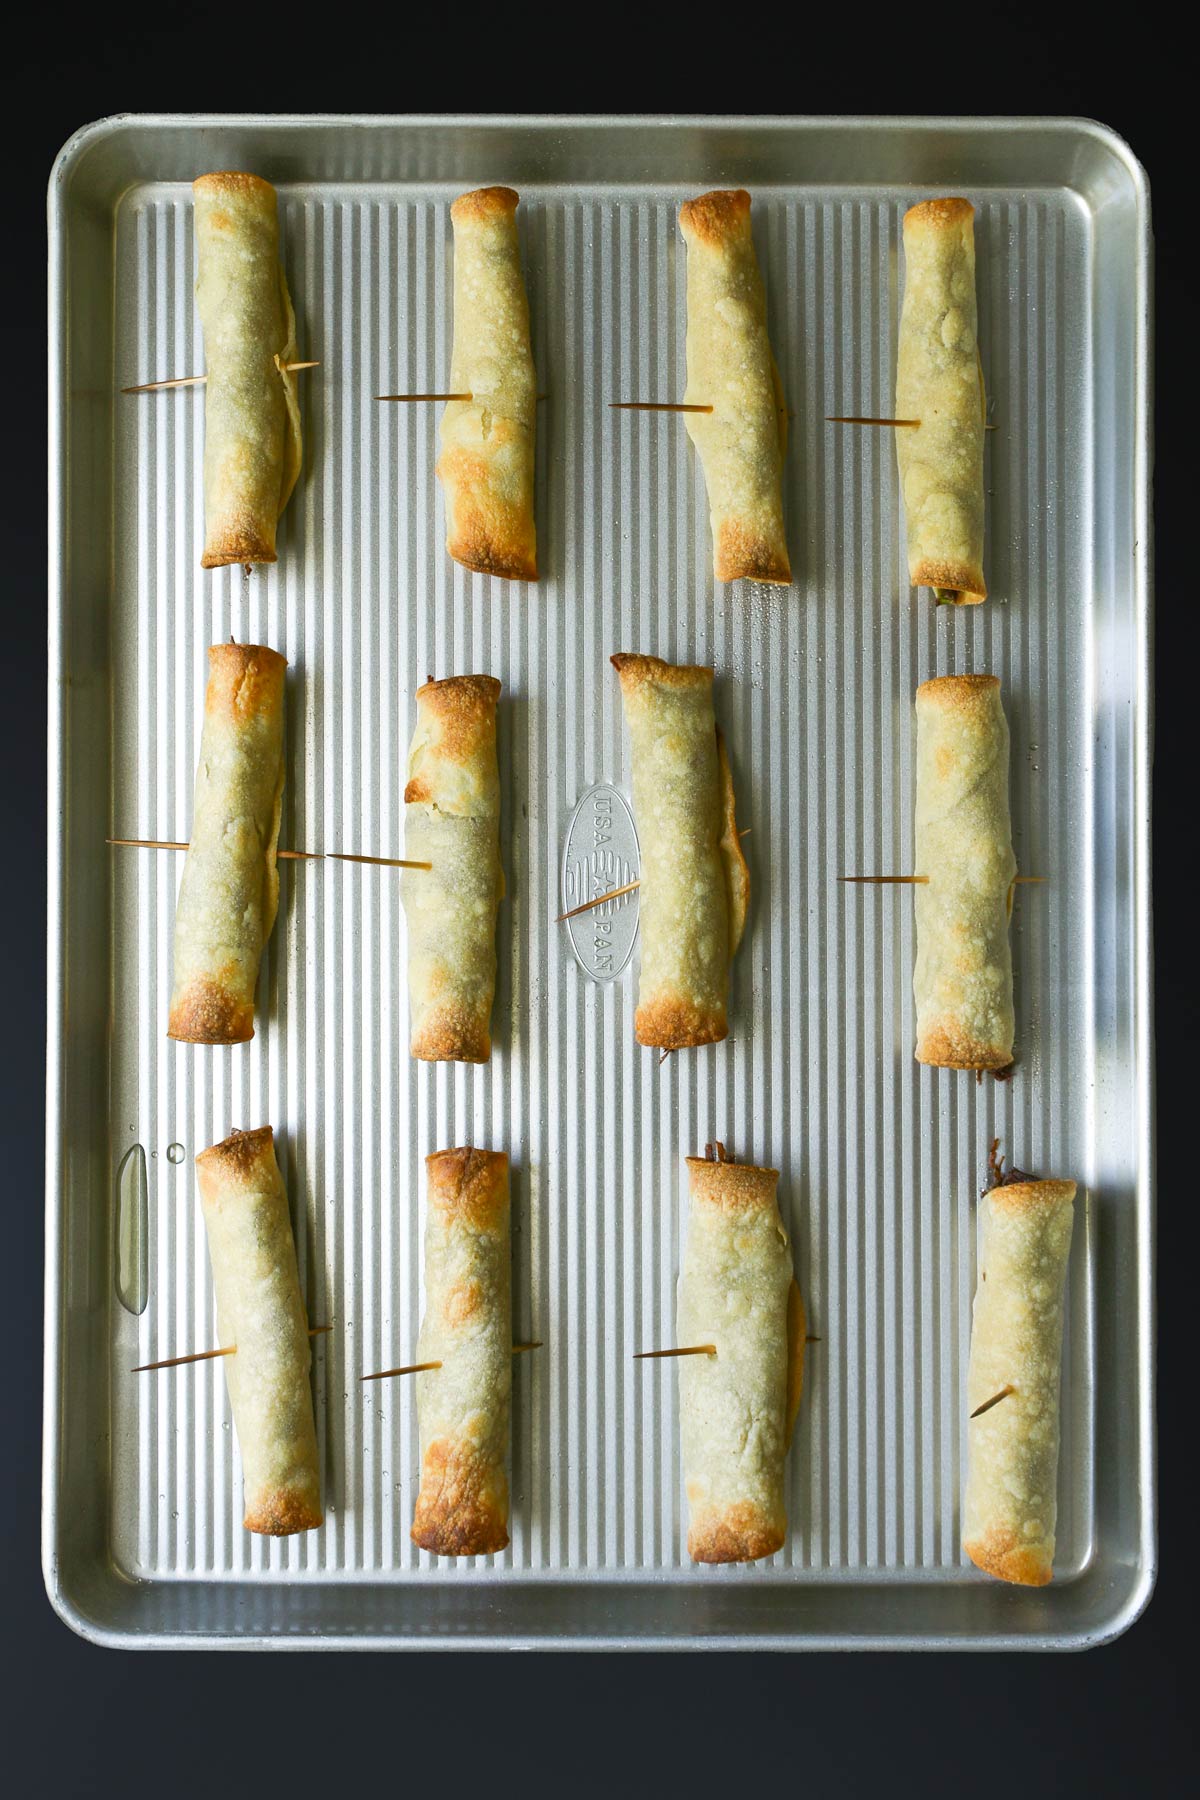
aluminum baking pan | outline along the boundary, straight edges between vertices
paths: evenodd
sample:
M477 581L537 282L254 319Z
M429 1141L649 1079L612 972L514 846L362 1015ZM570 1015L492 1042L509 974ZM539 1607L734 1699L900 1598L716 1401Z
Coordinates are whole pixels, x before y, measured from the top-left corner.
M1111 131L1077 120L141 117L90 125L61 152L50 186L50 969L44 1542L47 1588L64 1618L99 1642L162 1646L1080 1646L1112 1636L1136 1615L1154 1580L1149 843L1149 200L1143 171ZM206 645L231 632L279 646L291 661L285 844L397 853L414 688L426 675L485 668L500 676L506 872L494 1057L482 1070L414 1065L407 1056L403 918L394 874L345 866L288 868L252 1046L218 1054L168 1044L164 1031L177 857L104 848L106 832L181 837L188 828ZM714 662L755 889L725 1046L659 1062L632 1041L636 952L586 969L558 915L585 796L628 793L628 753L609 653L623 648ZM787 1550L755 1568L698 1569L684 1557L674 1372L631 1355L672 1341L685 1155L718 1135L741 1157L774 1164L816 1335L790 1470ZM841 873L904 870L911 858L913 691L922 677L965 668L1000 674L1013 733L1013 821L1020 865L1051 880L1021 894L1013 927L1021 1067L1007 1086L915 1066L910 896L839 888ZM491 1561L435 1565L408 1538L417 1466L412 1386L363 1391L357 1377L409 1353L420 1313L421 1157L467 1139L508 1150L514 1167L515 1321L546 1344L515 1376L512 1549ZM987 1140L998 1133L1022 1165L1079 1179L1082 1199L1070 1271L1057 1580L1044 1591L1010 1591L964 1566L957 1530L976 1197ZM306 376L306 465L271 570L200 572L202 395L117 398L120 384L203 367L195 310L190 178L242 165L277 183ZM321 1533L270 1544L240 1530L236 1458L220 1364L133 1380L131 1364L213 1342L212 1299L190 1159L231 1125L275 1124L312 1315L336 1324L314 1357L329 1517ZM989 435L988 605L935 611L906 582L890 436L825 425L826 413L887 413L893 385L900 215L909 201L963 191L977 203L982 344L997 431ZM715 588L700 480L679 420L611 414L608 400L683 392L684 274L675 207L686 194L737 182L751 188L775 346L794 422L785 481L794 588ZM518 187L540 389L539 585L521 589L470 576L445 558L433 408L378 406L377 392L436 388L448 367L451 197L489 180Z

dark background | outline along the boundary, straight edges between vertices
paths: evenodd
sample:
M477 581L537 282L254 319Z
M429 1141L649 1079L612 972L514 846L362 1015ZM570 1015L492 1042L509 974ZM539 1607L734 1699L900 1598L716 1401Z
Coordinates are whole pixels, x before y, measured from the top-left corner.
M6 42L4 96L2 538L5 560L0 737L8 875L0 884L4 910L0 1095L7 1108L3 1243L5 1358L0 1585L0 1767L15 1793L169 1792L173 1797L295 1782L320 1797L423 1785L592 1793L756 1788L818 1796L877 1793L1176 1794L1195 1781L1194 1735L1183 1697L1183 1660L1194 1652L1192 1519L1179 1501L1195 1438L1195 1175L1184 1163L1195 1096L1195 894L1188 884L1195 842L1196 344L1195 260L1200 228L1192 118L1200 99L1150 8L1130 14L940 10L929 5L880 11L680 16L610 9L424 16L341 7L335 16L210 14L168 29L138 30L95 11ZM124 111L436 111L960 112L1092 115L1125 136L1150 173L1157 237L1157 536L1156 869L1160 1266L1161 1581L1146 1613L1117 1644L1076 1656L299 1656L117 1653L82 1643L50 1612L39 1569L45 862L45 188L54 154L78 125Z

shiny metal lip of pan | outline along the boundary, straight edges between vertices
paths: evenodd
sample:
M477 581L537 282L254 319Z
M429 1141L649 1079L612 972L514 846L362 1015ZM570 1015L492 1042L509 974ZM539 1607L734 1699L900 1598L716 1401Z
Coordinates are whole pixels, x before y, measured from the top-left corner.
M50 180L50 950L44 1568L53 1605L84 1636L129 1647L1081 1647L1113 1637L1139 1613L1154 1583L1152 1086L1149 874L1151 237L1147 180L1127 146L1103 125L1073 119L118 116L83 129L63 149ZM504 875L492 1060L476 1068L410 1060L400 876L355 864L285 864L252 1043L218 1052L166 1040L177 856L106 848L106 835L183 838L189 826L207 646L232 636L278 647L289 659L283 844L399 856L415 689L430 675L498 675ZM632 1356L671 1343L687 1208L683 1157L720 1138L740 1160L773 1166L814 1337L787 1478L787 1545L759 1565L708 1569L687 1559L675 1365ZM557 917L639 863L626 734L612 652L712 664L753 885L724 1044L660 1059L635 1043L638 893L574 932ZM912 894L838 885L843 873L905 870L912 853L914 689L932 674L999 674L1012 737L1011 804L1018 865L1049 880L1019 891L1012 923L1019 1067L1005 1084L914 1063ZM960 1551L966 1372L982 1167L994 1136L1020 1165L1080 1183L1068 1281L1055 1582L1018 1591L979 1576ZM545 1345L513 1366L510 1548L453 1563L410 1542L419 1459L412 1383L360 1383L362 1373L409 1361L421 1315L425 1153L465 1142L508 1151L512 1173L514 1330ZM204 389L121 397L121 386L201 371L190 181L211 169L251 169L275 183L302 356L305 463L269 568L202 571ZM312 1355L326 1524L277 1542L241 1530L241 1473L220 1360L133 1378L131 1367L217 1341L192 1158L237 1126L274 1125L310 1318L334 1325ZM611 411L609 401L683 396L685 259L676 213L689 194L746 186L791 430L783 484L792 587L715 586L704 484L682 419ZM986 605L953 610L908 587L893 433L826 424L827 415L887 415L892 404L906 206L951 193L975 203L981 350L988 389ZM515 187L538 381L537 585L475 576L446 557L436 406L380 406L378 393L440 390L449 372L454 194L495 182Z

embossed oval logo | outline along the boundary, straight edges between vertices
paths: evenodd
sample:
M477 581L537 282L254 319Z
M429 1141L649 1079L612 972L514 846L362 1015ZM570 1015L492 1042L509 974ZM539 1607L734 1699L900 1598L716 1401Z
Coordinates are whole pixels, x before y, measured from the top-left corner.
M639 878L640 862L638 840L632 814L623 796L612 786L601 784L583 795L572 813L564 845L561 874L562 912L567 913ZM638 893L636 889L565 920L572 948L580 967L592 979L602 983L618 977L630 959L638 929Z

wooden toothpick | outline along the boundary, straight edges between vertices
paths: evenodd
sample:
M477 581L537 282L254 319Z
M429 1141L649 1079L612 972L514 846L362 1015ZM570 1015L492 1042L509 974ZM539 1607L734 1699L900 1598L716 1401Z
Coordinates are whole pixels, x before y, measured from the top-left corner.
M634 1354L634 1360L646 1360L674 1358L695 1355L716 1355L716 1347L710 1344L696 1346L664 1349Z
M137 847L185 851L189 848L187 841L147 840L137 840L118 838L106 838L106 844L119 847ZM320 853L310 853L279 848L276 852L277 858L293 860L322 860Z
M919 428L921 423L920 419L909 419L862 416L832 416L826 415L826 422L866 426ZM996 431L999 426L992 424L985 424L985 431Z
M970 1415L970 1419L975 1419L986 1413L1016 1391L1012 1384L1006 1386L995 1395L973 1411Z
M121 389L122 394L139 394L206 384L207 374L189 377L173 378L127 387ZM285 372L292 372L320 366L319 361L297 361L278 365Z
M363 1375L360 1379L365 1382L413 1374L426 1371L439 1369L444 1365L439 1361L430 1361L388 1369Z
M363 1375L362 1382L379 1380L443 1368L442 1361L431 1361L403 1366ZM512 1345L512 1354L516 1355L543 1348L541 1340L520 1343Z
M122 394L139 394L198 385L202 385L207 381L207 376L191 376L193 377L176 378L153 382L122 388Z
M189 845L185 842L181 842L162 840L136 840L120 838L106 838L106 843L111 846L122 847L138 847L173 850L186 850Z
M237 1345L165 1359L136 1367L129 1372L133 1373L148 1372L237 1354ZM331 1325L307 1328L309 1338L332 1332Z
M895 427L918 428L922 422L918 419L908 419L862 416L826 416L826 422L881 427Z
M353 853L325 853L326 858L350 863L431 871L433 866L431 862L380 857Z
M930 877L915 875L873 875L871 876L849 876L837 878L844 884L874 884L878 885L899 884L915 885L928 884ZM1012 885L1044 884L1049 878L1041 877L1017 876Z
M473 393L455 393L423 392L425 393L383 394L376 396L378 402L412 402L416 403L471 402L474 398ZM535 396L538 403L543 401L549 396L543 392Z
M134 1367L130 1372L135 1373L145 1372L213 1359L235 1354L237 1346L231 1346L162 1360Z
M555 922L562 922L579 914L595 908L610 900L620 897L640 887L640 880L635 880L622 886L598 896L558 916Z
M316 853L280 848L276 852L277 858L291 860L337 860L345 862L428 871L434 866L428 862L346 853ZM133 847L185 851L189 848L187 841L149 840L114 838L106 838L106 844L119 847Z
M600 895L558 916L555 922L562 922L586 911L596 908L608 901L622 896L635 890L640 887L640 880L636 880ZM749 835L752 829L748 827L738 832L739 839Z
M647 412L705 414L711 414L715 408L710 404L633 401L609 403L612 410L638 410Z

